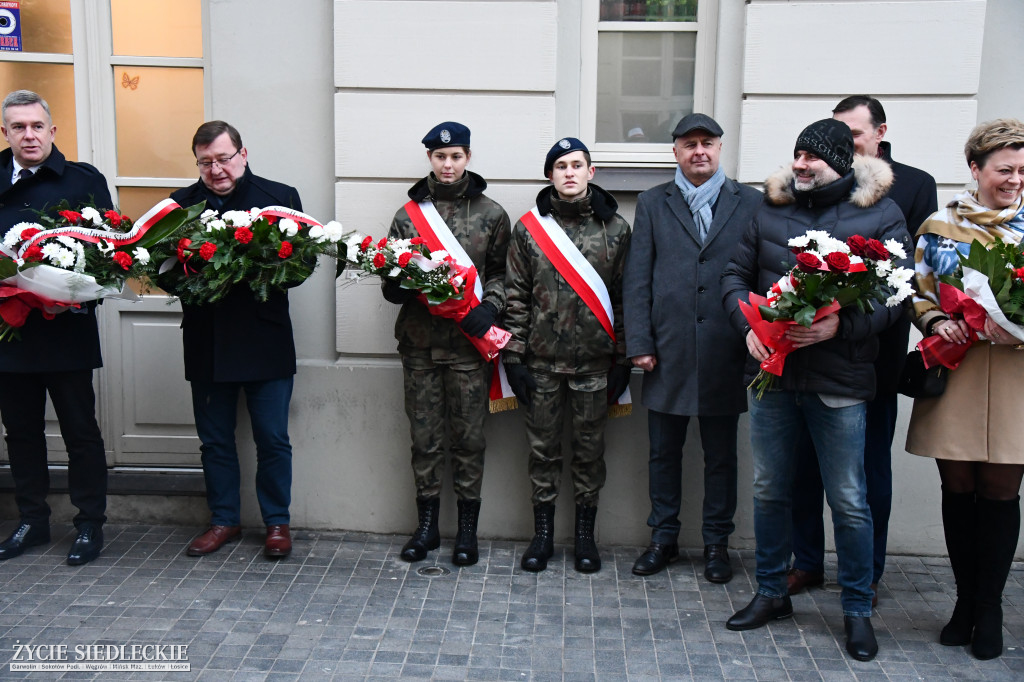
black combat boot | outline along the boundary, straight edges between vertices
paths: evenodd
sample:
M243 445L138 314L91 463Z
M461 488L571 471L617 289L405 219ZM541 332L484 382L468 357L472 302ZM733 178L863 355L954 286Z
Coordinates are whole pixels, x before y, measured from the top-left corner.
M575 569L580 572L589 573L599 571L601 567L601 561L594 536L595 521L598 507L576 504L575 531Z
M957 598L951 618L941 631L939 641L944 646L963 646L970 643L974 627L974 620L977 555L977 513L975 493L955 493L942 489L942 514L944 535L951 567L955 578Z
M1002 635L1003 619L1001 604L1002 593L1012 564L1020 529L1019 496L1013 500L992 500L977 496L977 559L974 622L972 653L980 660L988 660L1000 656L1003 652L1003 639Z
M410 562L422 561L426 556L428 551L436 549L440 546L440 538L438 528L439 497L432 498L417 498L416 502L418 513L419 525L408 542L402 547L401 558Z
M482 500L458 499L458 531L453 549L452 560L453 564L463 566L475 565L478 561L478 550L477 533L478 517Z
M522 569L531 572L539 572L546 569L548 560L553 556L553 543L555 508L553 503L534 505L535 534L529 546L522 557L521 564Z

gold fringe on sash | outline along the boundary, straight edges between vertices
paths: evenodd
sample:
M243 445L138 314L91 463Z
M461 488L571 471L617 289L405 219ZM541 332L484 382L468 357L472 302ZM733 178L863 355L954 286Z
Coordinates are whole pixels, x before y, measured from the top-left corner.
M608 412L608 417L611 418L624 417L632 414L632 406L631 402L626 404L616 404L609 407Z
M490 400L489 405L489 410L491 414L518 409L518 401L516 397L512 396L510 397Z

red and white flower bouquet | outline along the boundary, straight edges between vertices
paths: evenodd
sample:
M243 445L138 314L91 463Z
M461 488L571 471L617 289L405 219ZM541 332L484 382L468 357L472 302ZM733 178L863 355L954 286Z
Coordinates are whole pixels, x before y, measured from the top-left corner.
M792 252L796 254L796 266L774 284L765 297L751 293L748 302L739 301L740 308L757 337L771 352L771 356L760 365L760 371L749 387L756 389L758 399L772 386L775 376L782 376L786 356L796 348L786 333L795 323L809 328L816 321L846 306L855 305L863 312L870 312L876 302L889 307L898 306L914 292L910 285L914 270L900 266L899 261L907 258L903 247L893 239L884 243L855 234L844 243L825 232L812 230L787 242Z
M345 239L345 259L363 271L398 283L401 288L417 292L419 300L426 306L431 314L460 322L478 302L476 269L460 266L451 255L441 250L430 252L423 238L402 239L384 238L376 241L371 237L353 233ZM492 325L482 338L465 335L487 361L494 360L512 336L508 331Z

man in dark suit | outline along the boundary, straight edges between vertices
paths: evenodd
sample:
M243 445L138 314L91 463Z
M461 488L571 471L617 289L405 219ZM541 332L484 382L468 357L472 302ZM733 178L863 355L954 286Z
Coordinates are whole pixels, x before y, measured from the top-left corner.
M897 384L908 351L910 318L904 315L879 335L879 352L875 362L876 397L867 403L864 462L867 479L867 498L873 521L873 571L871 587L874 593L873 604L877 604L877 587L884 570L892 495L891 449L897 421ZM864 95L846 97L833 109L833 117L847 124L851 129L856 154L884 160L893 171L894 180L887 196L895 202L905 217L908 237L914 245L916 229L937 209L936 181L925 171L892 160L890 143L882 141L887 129L885 110L877 99ZM823 485L814 448L807 436L802 440L793 496L793 541L794 563L788 575L789 594L797 594L806 587L824 583L824 562Z
M719 165L723 130L711 117L696 113L685 116L673 130L673 151L678 164L675 180L639 194L631 247L624 274L624 309L627 352L634 365L645 371L641 402L647 407L650 446L649 473L651 543L632 568L636 575L656 574L678 555L679 514L681 503L682 452L690 416L698 417L705 462L702 536L705 544L705 578L712 582L727 583L733 575L727 548L737 501L737 426L739 414L747 410L742 371L747 351L730 326L721 302L719 277L761 201L760 192L727 178Z
M275 559L290 555L292 545L289 527L292 452L288 435L288 410L297 366L287 291L271 290L267 302L259 302L246 284L234 289L213 305L182 305L185 375L192 388L194 414L201 447L211 526L187 546L188 556L203 556L240 537L240 472L235 440L236 412L239 392L244 390L257 452L256 494L266 530L264 555ZM223 121L211 121L200 125L191 143L200 173L199 181L170 195L182 207L206 201L208 208L223 212L275 205L301 210L299 195L295 188L254 175L248 167L246 150L236 129Z
M45 431L45 407L47 393L53 405L68 454L68 483L71 502L80 510L73 519L77 534L67 557L68 565L81 565L98 557L103 544L102 526L105 521L107 473L104 445L95 414L95 397L92 384L93 370L103 365L94 303L67 310L47 320L38 309L31 312L20 332L20 340L0 341L0 407L21 523L0 546L0 561L16 557L29 547L50 542L50 509L46 501L49 485ZM9 94L2 103L3 134L11 147L0 154L0 223L5 230L20 222L35 222L38 209L52 209L64 199L74 209L91 203L101 209L113 207L105 178L90 164L67 161L54 144L56 131L46 102L35 92L20 90Z

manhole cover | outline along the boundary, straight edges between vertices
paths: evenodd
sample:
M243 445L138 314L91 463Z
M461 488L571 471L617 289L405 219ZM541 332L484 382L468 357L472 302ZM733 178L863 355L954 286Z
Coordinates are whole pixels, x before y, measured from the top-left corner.
M450 570L441 566L426 566L421 568L417 569L417 573L422 576L429 577L436 577L448 575Z

